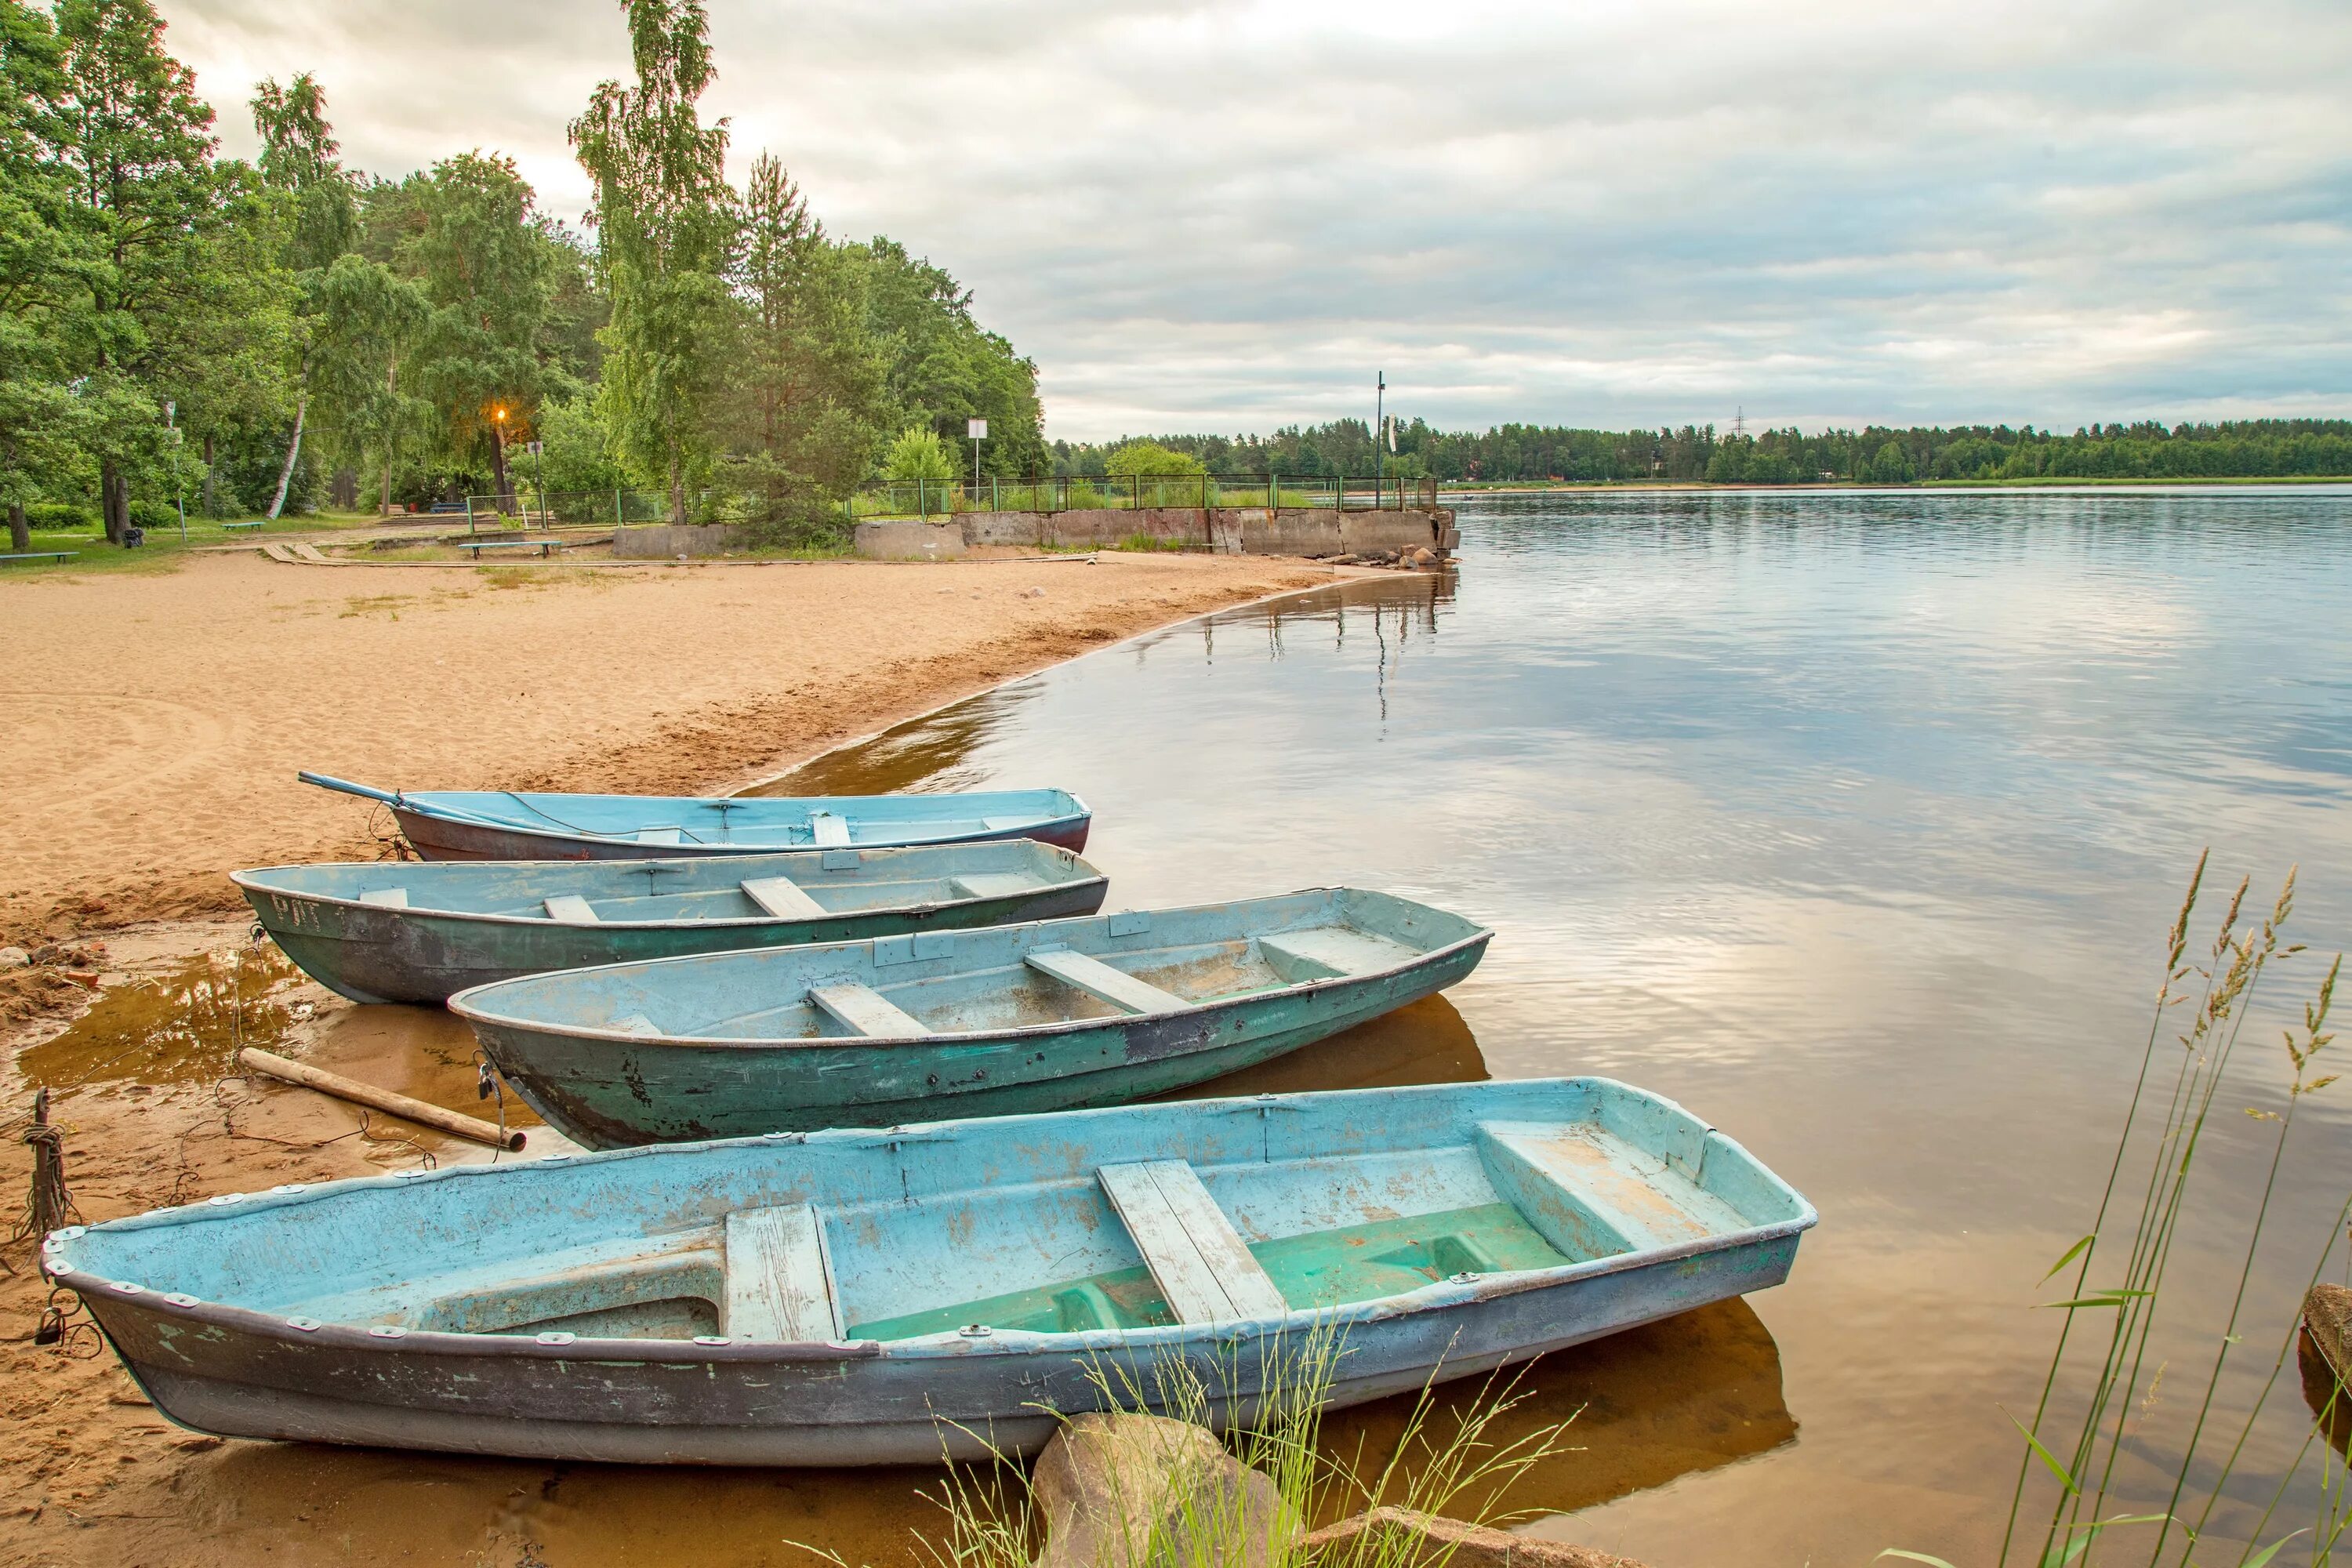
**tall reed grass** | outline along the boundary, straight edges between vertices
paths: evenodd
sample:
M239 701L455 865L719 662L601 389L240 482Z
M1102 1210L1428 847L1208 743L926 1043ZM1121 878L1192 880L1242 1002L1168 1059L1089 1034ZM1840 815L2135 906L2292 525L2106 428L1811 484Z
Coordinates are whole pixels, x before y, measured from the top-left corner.
M2266 915L2250 915L2246 880L2230 895L2211 941L2192 953L2190 935L2210 856L2200 857L2166 943L2166 961L2137 1077L2090 1229L2054 1262L2042 1283L2064 1277L2064 1298L2043 1305L2063 1314L2032 1420L2011 1416L2024 1443L1999 1556L2058 1568L2120 1561L2263 1568L2280 1561L2329 1564L2348 1523L2346 1476L2324 1434L2344 1400L2341 1381L2278 1476L2251 1529L2215 1530L2215 1519L2295 1346L2298 1323L2284 1324L2259 1391L2237 1415L2221 1410L2224 1375L2255 1331L2243 1320L2300 1105L2336 1079L2317 1070L2334 1040L2327 1027L2343 956L2335 958L2294 1026L2282 1030L2283 1110L2245 1110L2269 1135L2259 1190L2231 1193L2200 1183L2230 1068L2240 1054L2272 967L2305 951L2284 935L2294 910L2295 874L2291 870ZM2166 1308L2183 1220L2192 1213L2236 1224L2244 1237L2227 1310L2217 1324L2166 1324L2169 1335L2210 1346L2184 1435L2155 1430L2150 1416L2169 1363L2150 1363L2151 1343ZM2123 1462L2170 1475L2168 1494L2160 1510L2108 1512ZM2285 1530L2277 1513L2316 1450L2317 1515L2311 1523ZM2348 1190L2311 1264L2310 1282L2317 1282L2352 1216ZM1929 1554L1893 1548L1884 1555L1951 1567Z

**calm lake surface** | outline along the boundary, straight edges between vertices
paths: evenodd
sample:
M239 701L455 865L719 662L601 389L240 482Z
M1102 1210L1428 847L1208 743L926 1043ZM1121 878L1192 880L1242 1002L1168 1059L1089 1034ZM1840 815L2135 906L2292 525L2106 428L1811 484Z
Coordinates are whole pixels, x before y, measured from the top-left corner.
M1464 507L1460 574L1375 580L1183 626L1060 668L800 770L779 791L1066 785L1099 813L1090 857L1113 878L1112 907L1229 898L1334 881L1384 888L1470 914L1498 932L1483 969L1441 1001L1215 1090L1594 1073L1662 1090L1743 1141L1822 1210L1789 1286L1734 1307L1550 1359L1530 1374L1531 1412L1579 1417L1577 1443L1514 1491L1534 1530L1668 1564L1865 1563L1886 1545L1990 1562L2021 1451L2004 1409L2031 1413L2057 1322L2042 1274L2089 1225L2145 1042L2166 932L2200 849L2212 847L2211 908L2247 873L2264 909L2291 864L2303 868L2291 934L2330 954L2352 938L2352 492L2333 489L2129 493L1599 495L1496 500ZM2151 1363L2166 1365L2107 1511L2163 1507L2171 1429L2201 1394L2275 1127L2240 1113L2285 1104L2278 1027L2264 1018L2223 1093ZM2305 1101L2290 1151L2223 1403L2229 1440L2271 1367L2352 1176L2352 1081ZM2308 1429L2291 1355L2216 1527L2248 1529ZM2299 1007L2326 968L2317 951L2274 971L2268 1001ZM2297 1485L2264 1539L2311 1521L2310 1494Z

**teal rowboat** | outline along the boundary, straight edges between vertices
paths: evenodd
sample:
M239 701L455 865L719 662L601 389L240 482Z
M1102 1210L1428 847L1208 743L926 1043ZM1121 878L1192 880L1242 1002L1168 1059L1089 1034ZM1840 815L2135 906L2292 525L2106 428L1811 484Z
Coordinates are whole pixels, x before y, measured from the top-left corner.
M832 797L683 797L482 791L388 792L304 771L301 781L386 805L410 844L427 860L686 858L803 848L888 847L1031 838L1080 852L1085 848L1091 815L1079 798L1059 790Z
M645 860L324 864L235 871L231 875L276 942L310 974L341 994L362 1002L438 1003L465 987L549 971L711 952L839 941L1092 913L1105 900L1106 879L1076 854L1030 840L893 849L841 848L769 855Z
M43 1271L78 1292L150 1401L174 1422L222 1435L587 1461L814 1466L922 1463L1041 1447L1064 1415L1104 1407L1106 1383L1154 1403L1192 1373L1218 1419L1247 1420L1268 1384L1321 1345L1333 1405L1351 1405L1498 1367L1783 1281L1815 1211L1739 1144L1666 1100L1608 1080L1573 1079L1285 1095L756 1139L425 1171L238 1196L51 1234Z
M1116 1104L1188 1086L1298 1048L1459 981L1479 963L1491 932L1446 911L1376 892L1326 888L1247 901L625 964L503 982L458 993L448 1005L470 1023L491 1061L529 1104L567 1137L592 1147Z

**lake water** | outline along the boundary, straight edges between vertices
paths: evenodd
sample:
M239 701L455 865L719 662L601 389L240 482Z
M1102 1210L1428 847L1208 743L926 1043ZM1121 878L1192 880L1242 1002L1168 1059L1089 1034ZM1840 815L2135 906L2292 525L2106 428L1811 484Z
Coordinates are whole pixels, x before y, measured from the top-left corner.
M1098 811L1090 857L1113 878L1113 906L1227 898L1332 881L1381 887L1460 910L1497 931L1483 969L1443 1000L1216 1090L1594 1072L1666 1092L1733 1134L1809 1195L1823 1216L1780 1290L1539 1364L1530 1409L1579 1417L1579 1444L1514 1490L1534 1530L1668 1564L1864 1563L1887 1545L1989 1563L2021 1451L2006 1414L2031 1412L2056 1325L2041 1275L2090 1222L2145 1041L2165 934L2200 849L2212 847L2211 900L2250 873L2263 908L2291 864L2303 868L2291 935L2333 953L2352 931L2352 491L2329 489L2116 493L1625 494L1494 500L1464 508L1461 573L1369 581L1184 626L1049 671L803 769L776 787L799 792L1063 784ZM2250 1031L2215 1120L2148 1365L2166 1369L2116 1476L2109 1513L2164 1506L2170 1436L2201 1393L2275 1126L2239 1113L2284 1109L2285 1061L2268 1017ZM2275 1356L2352 1174L2352 1081L2303 1103L2242 1329L2216 1427L2229 1439ZM2291 1358L2216 1524L2249 1529L2307 1428ZM2269 999L2300 1005L2325 968L2312 952L2274 972ZM2310 1489L2297 1484L2266 1537L2309 1521Z

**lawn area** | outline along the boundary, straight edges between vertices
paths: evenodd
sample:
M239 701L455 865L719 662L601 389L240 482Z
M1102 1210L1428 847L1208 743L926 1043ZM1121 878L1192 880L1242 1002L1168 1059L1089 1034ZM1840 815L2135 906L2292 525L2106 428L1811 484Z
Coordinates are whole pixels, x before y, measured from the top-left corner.
M135 551L110 544L97 529L32 530L30 552L75 552L71 561L0 562L0 577L109 572L168 570L184 551L253 542L258 537L316 535L377 525L382 521L372 512L324 512L266 521L257 518L242 520L188 519L184 544L177 522L146 531L144 545ZM247 524L232 528L224 523Z

